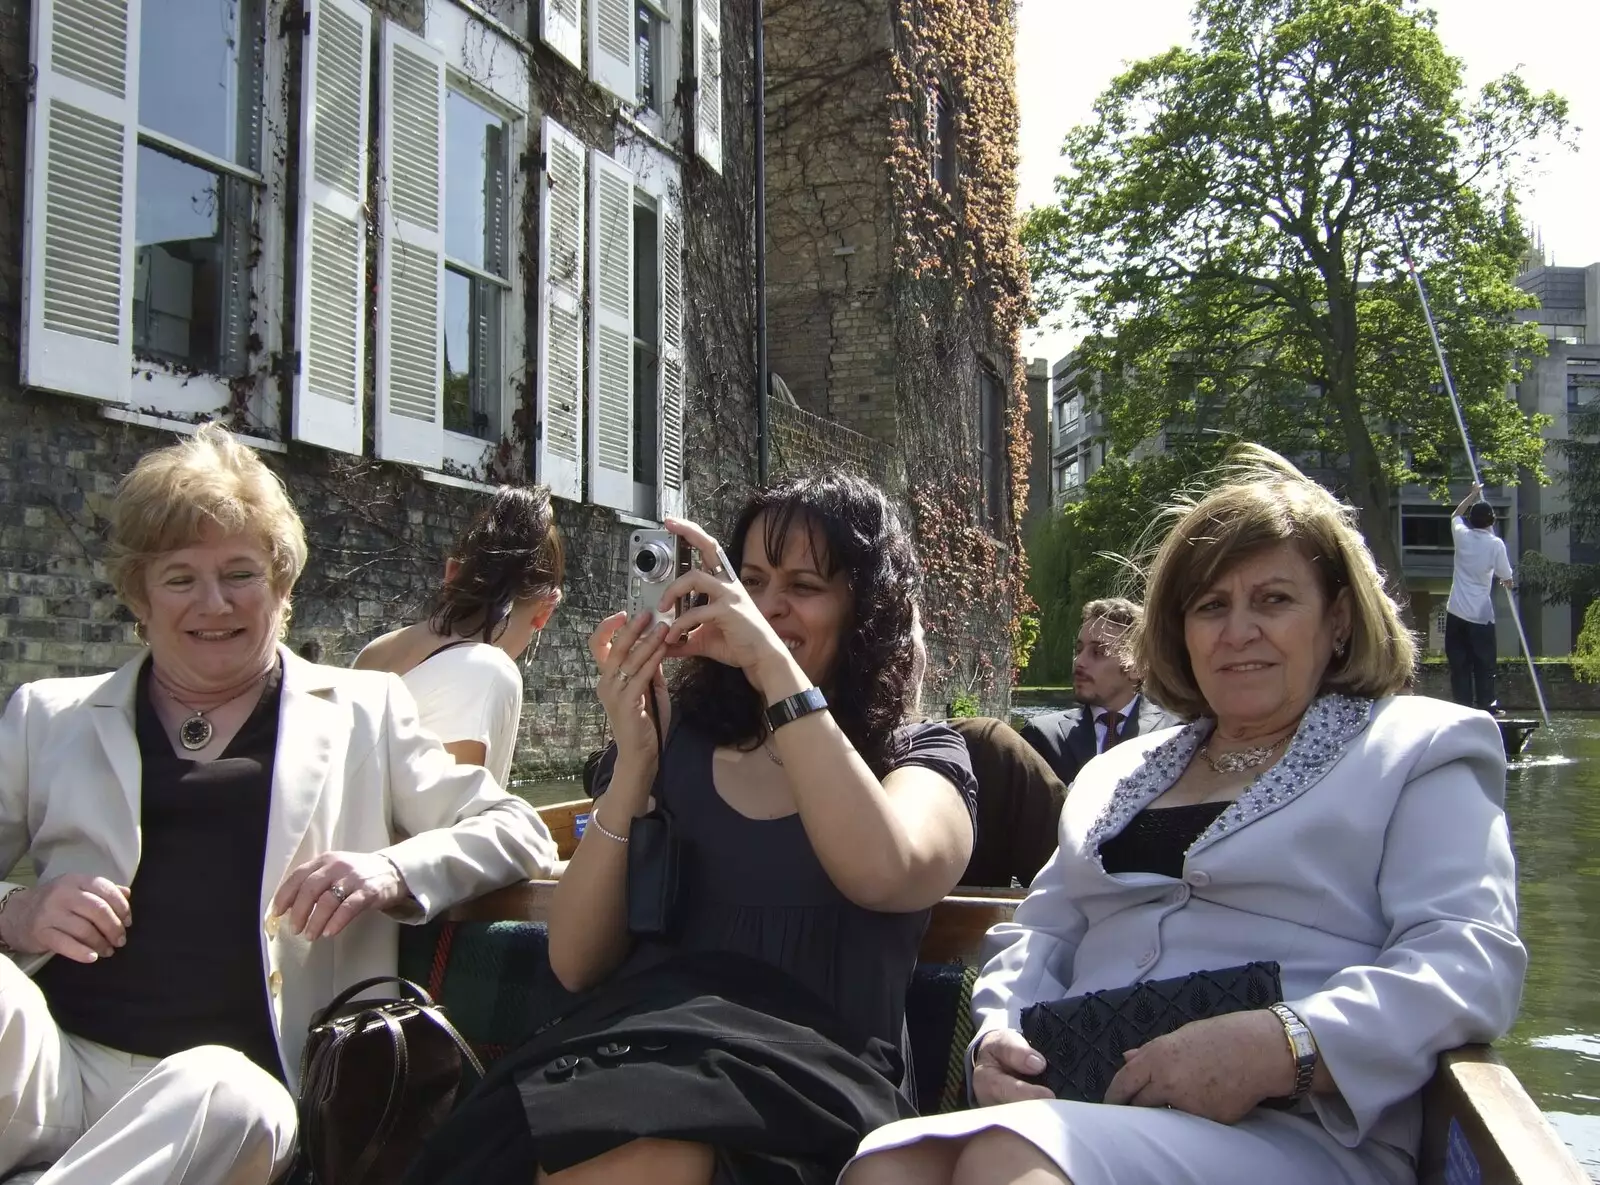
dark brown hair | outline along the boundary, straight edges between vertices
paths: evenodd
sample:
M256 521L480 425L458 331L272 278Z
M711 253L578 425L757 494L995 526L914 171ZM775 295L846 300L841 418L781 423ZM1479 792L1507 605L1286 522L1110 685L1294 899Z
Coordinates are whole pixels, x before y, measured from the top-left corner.
M555 523L548 488L502 486L461 537L451 555L458 565L452 577L440 587L430 612L430 625L443 637L470 630L488 643L498 637L513 606L518 602L547 597L559 591L564 577L564 547Z

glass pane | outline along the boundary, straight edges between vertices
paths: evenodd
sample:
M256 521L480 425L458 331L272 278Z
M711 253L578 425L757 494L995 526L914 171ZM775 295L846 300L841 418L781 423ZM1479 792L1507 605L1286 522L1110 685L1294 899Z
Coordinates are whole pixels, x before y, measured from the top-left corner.
M636 81L640 109L660 112L658 91L659 71L659 57L658 48L660 40L661 20L646 3L638 3L636 17Z
M503 386L501 330L504 294L497 284L446 268L445 293L444 425L447 430L484 439L498 439L501 434L501 411Z
M447 98L446 127L446 254L453 260L503 277L507 271L507 151L509 134L504 120L456 91L450 91Z
M447 430L463 433L471 433L471 324L471 278L446 268L445 275L444 353L444 423Z
M140 28L139 124L212 155L250 169L259 169L262 61L264 50L263 0L162 0L142 6Z
M135 350L141 355L229 376L243 373L246 361L249 314L247 254L253 213L253 190L250 184L181 162L143 144L139 148L135 227L136 240L133 327Z

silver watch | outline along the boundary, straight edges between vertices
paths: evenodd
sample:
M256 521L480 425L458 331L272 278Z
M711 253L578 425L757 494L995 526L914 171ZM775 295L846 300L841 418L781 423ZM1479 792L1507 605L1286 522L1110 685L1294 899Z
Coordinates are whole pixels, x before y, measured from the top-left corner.
M1287 1041L1295 1061L1296 1077L1290 1098L1299 1099L1310 1093L1319 1059L1319 1053L1312 1033L1298 1015L1282 1003L1274 1003L1268 1007L1283 1025Z

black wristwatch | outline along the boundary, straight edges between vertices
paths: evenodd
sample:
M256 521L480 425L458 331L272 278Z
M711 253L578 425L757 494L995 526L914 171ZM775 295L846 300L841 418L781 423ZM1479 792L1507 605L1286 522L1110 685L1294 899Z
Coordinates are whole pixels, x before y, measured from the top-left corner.
M821 690L814 686L786 698L766 708L766 717L769 728L773 731L802 717L827 708L828 704Z

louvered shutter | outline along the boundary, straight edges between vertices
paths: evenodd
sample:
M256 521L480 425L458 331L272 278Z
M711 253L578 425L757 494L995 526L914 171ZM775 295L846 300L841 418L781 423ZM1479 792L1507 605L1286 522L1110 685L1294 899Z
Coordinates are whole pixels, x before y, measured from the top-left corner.
M132 274L135 191L139 0L35 0L33 11L33 98L29 114L23 268L24 307L20 376L22 384L123 404L130 395L132 356Z
M661 323L659 340L661 344L658 497L661 516L682 516L684 512L684 402L685 398L683 290L684 265L682 216L675 204L668 198L662 200L661 237Z
M579 501L582 495L583 311L583 256L585 236L585 150L580 140L547 116L542 121L543 166L539 179L538 337L536 459L536 477L556 495Z
M574 66L582 68L582 51L581 0L539 0L540 16L540 36L543 41Z
M311 26L302 49L301 199L297 251L298 266L295 339L298 361L292 419L294 438L327 448L357 454L362 452L362 388L364 373L364 313L369 61L372 31L370 11L355 0L303 0Z
M695 48L697 76L695 107L695 151L710 167L720 173L722 166L722 108L721 14L720 0L696 0Z
M437 469L443 461L442 356L443 207L445 67L442 52L392 22L385 22L379 105L379 169L385 185L380 199L376 357L375 444L378 457Z
M633 250L633 175L600 151L591 151L591 298L589 370L590 382L589 476L592 501L631 513L633 506L633 343L632 320Z
M634 0L588 0L590 35L590 76L594 81L629 105L637 104L636 45Z

